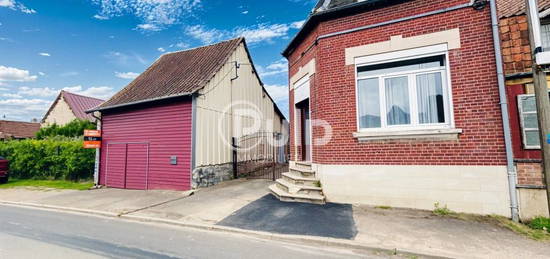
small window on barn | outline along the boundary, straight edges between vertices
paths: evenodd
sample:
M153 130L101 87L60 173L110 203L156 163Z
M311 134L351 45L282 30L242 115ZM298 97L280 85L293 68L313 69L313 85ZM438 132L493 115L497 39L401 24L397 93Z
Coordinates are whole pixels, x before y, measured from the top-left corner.
M550 20L541 20L541 30L542 46L544 51L550 51Z
M536 105L536 99L534 95L528 94L530 95L518 95L518 108L520 116L520 120L522 132L522 136L524 149L541 149L538 119ZM550 99L550 93L549 96Z
M449 87L447 78L448 70L446 54L427 56L370 65L357 65L357 84L358 126L360 130L393 129L422 129L447 127L451 126Z

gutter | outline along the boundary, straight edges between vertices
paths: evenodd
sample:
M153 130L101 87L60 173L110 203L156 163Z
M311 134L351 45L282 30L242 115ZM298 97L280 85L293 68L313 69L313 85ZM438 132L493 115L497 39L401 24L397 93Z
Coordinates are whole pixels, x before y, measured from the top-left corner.
M301 57L296 60L293 64L289 64L289 67L291 67L296 63L308 52L315 46L319 43L320 40L334 37L355 32L371 29L403 22L426 17L445 13L465 8L473 7L475 9L482 8L486 4L486 0L471 0L470 3L462 4L449 7L415 15L400 18L386 21L369 25L363 26L358 27L346 30L326 34L319 36L301 53ZM283 56L288 57L289 51L288 46L283 53ZM315 17L314 15L309 18ZM368 3L373 3L371 2L365 2Z
M517 192L517 175L514 162L512 144L510 126L508 106L505 83L505 78L503 68L503 62L502 58L500 36L497 13L496 0L490 0L491 21L493 34L493 40L495 52L497 74L499 93L504 135L506 154L508 177L511 213L513 222L519 222L519 214Z
M155 98L147 99L134 102L127 103L110 106L104 107L98 107L85 111L87 114L99 111L111 110L112 109L125 107L140 104L152 102L156 101L172 99L181 97L190 96L194 93L192 92L184 92L186 93L182 93L174 95L166 96Z

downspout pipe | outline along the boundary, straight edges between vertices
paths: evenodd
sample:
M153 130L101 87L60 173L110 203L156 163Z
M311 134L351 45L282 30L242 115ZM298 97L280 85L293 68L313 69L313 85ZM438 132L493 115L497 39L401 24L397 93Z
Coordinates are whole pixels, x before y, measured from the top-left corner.
M512 219L515 222L519 222L519 214L517 192L516 188L517 180L517 175L514 163L509 116L508 104L506 92L504 71L503 70L503 62L501 52L501 47L499 27L499 22L497 14L496 0L490 0L491 17L493 37L495 53L497 74L499 92L503 126L506 154L509 189L510 204Z
M94 168L94 186L95 188L99 188L100 187L99 182L99 171L101 154L101 150L102 149L98 148L96 150ZM97 122L97 128L98 130L102 130L102 116L98 117L93 113L91 113L91 116L95 118Z

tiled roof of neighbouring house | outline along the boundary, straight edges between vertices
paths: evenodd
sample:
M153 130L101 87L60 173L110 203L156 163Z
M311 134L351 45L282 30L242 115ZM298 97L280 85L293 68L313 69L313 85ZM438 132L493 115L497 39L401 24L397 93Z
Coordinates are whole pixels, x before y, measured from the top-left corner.
M43 122L57 104L62 97L67 103L69 107L73 113L78 119L89 120L93 120L92 114L87 114L86 110L96 107L105 101L104 100L72 93L62 90L59 94L56 99L47 112L44 117Z
M13 138L34 138L36 133L40 130L40 124L38 123L21 122L15 121L10 121L0 120L0 139Z
M164 54L144 72L123 89L116 94L110 99L93 110L102 110L117 107L128 104L150 101L166 97L170 97L190 94L195 92L204 87L221 68L240 43L245 42L243 37L234 39L207 46L187 50Z
M497 0L497 6L499 18L505 18L525 14L526 10L525 0ZM550 8L550 0L538 0L539 11L544 11Z
M317 12L324 11L330 9L341 7L346 5L356 3L361 1L359 0L320 0L316 5L313 10L313 12Z

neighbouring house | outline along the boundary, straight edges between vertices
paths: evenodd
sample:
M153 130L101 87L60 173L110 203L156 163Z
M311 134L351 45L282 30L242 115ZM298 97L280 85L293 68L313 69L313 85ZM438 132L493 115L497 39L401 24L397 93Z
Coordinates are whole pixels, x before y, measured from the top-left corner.
M502 53L506 78L507 95L510 114L510 124L512 135L515 162L518 174L518 193L521 219L527 219L542 215L548 215L548 206L542 169L542 155L540 149L540 137L538 129L538 125L532 73L532 59L526 11L525 0L498 0L498 7L499 23L502 45ZM550 49L550 0L538 0L541 22L541 28L543 48Z
M99 164L99 184L110 187L133 189L159 189L182 190L212 185L233 178L232 138L259 132L268 132L288 135L285 125L285 118L267 92L253 64L244 38L238 38L212 45L164 54L132 82L110 99L88 112L101 111L102 146Z
M40 123L23 122L17 121L12 121L0 120L0 140L24 139L33 138L37 135L36 134L40 129Z
M62 90L58 95L44 116L41 122L42 127L54 124L60 125L64 125L76 119L88 120L94 122L96 121L92 114L87 114L86 110L93 108L104 102L104 100L76 94Z
M308 200L363 204L433 210L435 205L462 212L511 216L506 152L498 85L490 6L487 1L456 0L420 0L398 1L370 0L321 0L298 33L283 52L289 64L291 172L285 174L279 185L270 187L274 193L283 199ZM309 183L308 187L299 186L305 181Z

